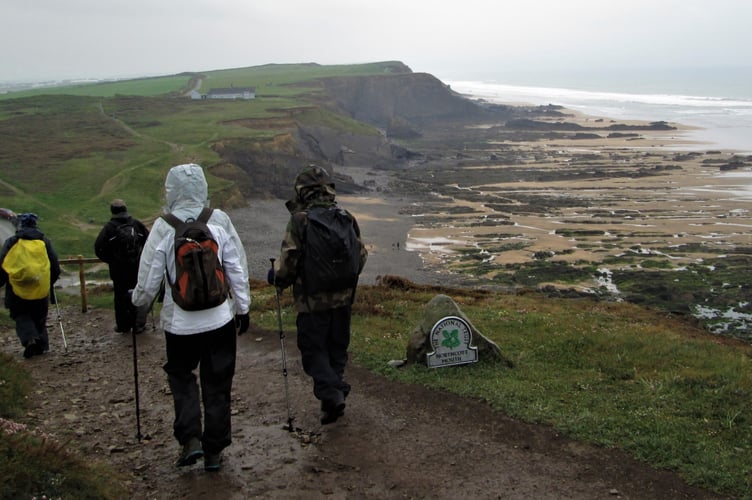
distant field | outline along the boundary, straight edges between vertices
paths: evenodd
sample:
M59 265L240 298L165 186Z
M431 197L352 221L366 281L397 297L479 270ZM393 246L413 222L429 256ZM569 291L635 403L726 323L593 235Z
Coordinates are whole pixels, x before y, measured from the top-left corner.
M43 95L69 95L99 97L112 97L117 95L152 96L167 94L184 90L190 81L190 76L173 76L127 80L111 82L91 83L77 85L54 87L48 87L4 94L0 94L0 100Z
M99 97L130 96L156 96L189 91L192 76L201 77L203 82L199 90L206 93L212 88L243 87L256 87L258 95L294 96L303 94L315 89L315 80L324 77L384 74L401 64L386 62L349 65L287 64L272 64L252 67L210 71L161 77L141 78L108 82L78 84L34 89L0 94L0 100L11 99L43 95L69 95ZM312 82L310 86L289 87L302 82Z

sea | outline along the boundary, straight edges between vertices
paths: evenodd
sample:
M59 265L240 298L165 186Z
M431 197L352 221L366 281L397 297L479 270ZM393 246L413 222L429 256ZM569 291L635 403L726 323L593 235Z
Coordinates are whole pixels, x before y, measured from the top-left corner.
M555 72L535 71L486 74L481 78L439 78L455 91L470 97L505 104L559 105L594 117L629 120L667 121L692 127L682 136L693 143L676 148L684 150L722 150L752 156L752 66L748 68L659 69L594 71L561 71Z

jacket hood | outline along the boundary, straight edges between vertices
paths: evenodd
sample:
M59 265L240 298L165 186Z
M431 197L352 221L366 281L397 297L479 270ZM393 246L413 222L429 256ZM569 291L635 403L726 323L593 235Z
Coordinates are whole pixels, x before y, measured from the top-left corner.
M179 209L203 208L208 205L208 185L202 167L196 164L183 164L171 168L166 177L165 184L165 193L168 212L174 212Z
M33 213L23 213L18 216L17 220L19 229L32 228L36 228L38 221L38 216Z
M21 239L31 239L29 240L38 239L44 239L44 234L36 227L25 227L23 228L19 228L16 232L16 236Z

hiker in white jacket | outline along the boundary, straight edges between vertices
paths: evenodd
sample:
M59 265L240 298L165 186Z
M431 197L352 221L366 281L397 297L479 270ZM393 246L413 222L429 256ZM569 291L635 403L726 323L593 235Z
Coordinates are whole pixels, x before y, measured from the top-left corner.
M192 465L203 456L205 471L220 470L221 451L231 443L230 406L232 381L235 369L236 337L248 330L250 301L249 275L245 251L238 235L228 215L220 209L214 209L207 224L219 247L219 256L230 287L231 296L218 306L198 311L186 311L174 303L169 283L165 287L165 294L159 322L165 333L167 362L164 366L175 403L174 435L182 447L176 466ZM163 281L175 277L174 228L160 216L154 223L142 253L139 267L138 282L132 294L132 301L135 306L151 305L159 293ZM167 204L165 212L174 214L180 220L197 219L202 210L208 206L208 187L202 168L194 163L174 166L168 173L165 182ZM201 404L194 370L198 367L200 372L201 394L204 414L202 431Z

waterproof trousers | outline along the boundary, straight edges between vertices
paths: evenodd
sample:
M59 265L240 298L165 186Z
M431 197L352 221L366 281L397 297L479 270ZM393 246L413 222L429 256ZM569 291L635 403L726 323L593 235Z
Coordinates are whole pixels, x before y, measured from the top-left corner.
M16 298L13 306L10 310L10 316L15 322L16 332L22 346L26 347L32 340L42 347L43 351L49 351L49 345L48 334L46 324L49 305L49 298L45 298L36 300L27 300Z
M113 281L114 306L116 326L117 331L129 334L134 327L137 333L145 327L149 306L137 307L132 304L129 291L135 287L135 282L130 279L127 280L119 279Z
M350 390L350 386L344 381L344 374L348 356L347 352L350 340L351 306L344 306L338 308L307 313L299 313L296 320L297 332L297 345L301 354L302 363L305 373L313 379L313 389L315 397L321 401L324 406L333 405L344 401Z
M204 452L208 454L217 454L231 443L231 392L236 360L236 332L233 320L216 330L189 335L176 335L165 331L167 361L164 367L173 397L175 413L173 428L175 437L182 446L194 437L201 440ZM199 371L200 387L200 394L194 371L198 367ZM204 426L202 430L202 402Z

